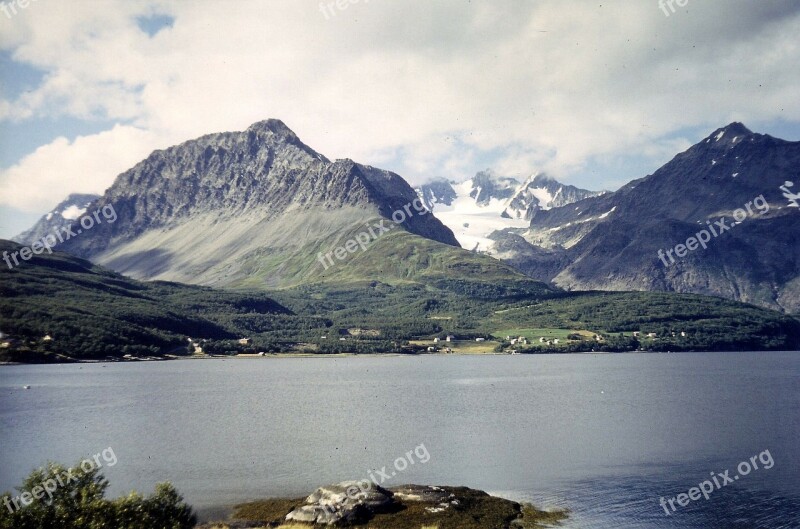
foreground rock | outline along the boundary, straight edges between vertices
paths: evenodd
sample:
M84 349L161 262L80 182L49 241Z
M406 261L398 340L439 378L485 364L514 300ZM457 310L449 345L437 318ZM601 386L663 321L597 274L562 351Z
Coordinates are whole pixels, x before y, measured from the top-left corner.
M492 496L482 491L461 487L442 487L418 485L406 485L386 490L371 483L362 489L357 482L350 481L319 488L308 497L293 499L269 499L237 505L231 521L203 525L204 529L227 529L256 527L269 528L296 527L301 524L310 527L331 527L358 526L385 529L418 529L424 527L436 527L440 529L534 529L554 526L567 517L566 511L540 511L531 506Z
M360 484L354 481L347 481L338 484L319 488L306 499L306 504L295 509L285 516L287 521L303 522L330 525L334 524L345 525L351 525L369 520L377 513L389 512L396 505L393 497L393 493L374 484Z

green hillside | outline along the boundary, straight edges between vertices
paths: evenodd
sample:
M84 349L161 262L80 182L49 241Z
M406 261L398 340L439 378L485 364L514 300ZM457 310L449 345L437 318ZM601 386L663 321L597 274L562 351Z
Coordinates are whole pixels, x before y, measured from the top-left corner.
M490 258L443 245L400 231L381 238L366 252L352 254L353 259L317 273L317 282L269 292L262 283L225 290L163 282L135 281L65 254L40 255L12 269L0 268L0 354L0 360L28 362L192 354L196 344L207 354L257 353L353 353L426 352L436 337L454 336L453 352L558 352L598 350L768 350L800 348L800 321L776 312L711 297L662 293L565 293L519 275ZM507 333L526 337L530 343L515 346L504 338ZM19 249L17 244L0 240L0 252ZM560 343L536 343L539 335ZM362 279L373 275L388 278L384 281ZM435 349L445 352L442 342Z
M135 281L93 265L87 261L57 252L50 256L43 254L10 269L6 266L0 267L0 331L6 335L0 342L0 360L29 361L56 361L63 357L88 358L159 355L165 353L188 354L187 338L232 339L237 336L236 327L229 322L239 316L255 314L285 315L290 312L262 293L248 294L215 291L208 288L161 282L146 283ZM18 250L20 246L12 242L0 240L0 252Z
M384 220L384 226L393 228L373 238L367 229L381 220L377 217L366 223L358 222L337 231L334 235L319 239L308 237L311 241L299 248L287 245L284 249L255 250L237 262L240 278L225 285L232 288L263 289L286 288L318 283L341 284L375 281L396 285L412 282L429 284L454 278L485 281L524 282L530 285L537 284L542 292L552 290L542 283L527 279L510 266L488 256L447 245L405 231L390 221ZM358 236L371 239L362 247L357 244ZM346 256L338 260L334 255L337 248ZM352 241L349 247L355 251L347 251L348 241Z

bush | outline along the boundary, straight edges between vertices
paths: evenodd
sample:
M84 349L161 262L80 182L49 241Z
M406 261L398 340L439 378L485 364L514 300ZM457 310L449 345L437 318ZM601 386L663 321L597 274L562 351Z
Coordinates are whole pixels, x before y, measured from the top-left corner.
M63 476L69 472L64 466L49 462L46 467L40 468L32 472L17 489L20 494L33 491L49 480L54 484L56 476L62 476L62 483L52 493L52 497L45 493L26 506L17 500L20 508L15 510L10 493L3 494L3 505L0 509L0 529L49 529L53 528L68 529L137 529L146 527L156 529L189 529L195 527L196 519L191 507L184 502L182 497L170 483L159 483L154 493L146 498L133 491L127 496L108 501L104 496L109 483L96 468L86 472L81 471L71 474L77 479L68 479Z

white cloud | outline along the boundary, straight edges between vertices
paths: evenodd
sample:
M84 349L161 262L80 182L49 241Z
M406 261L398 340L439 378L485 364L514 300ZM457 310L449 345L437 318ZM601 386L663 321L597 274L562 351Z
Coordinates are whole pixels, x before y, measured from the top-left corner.
M19 163L0 173L0 187L3 191L0 197L0 205L10 206L25 211L47 210L71 193L103 193L116 176L144 158L158 145L154 143L152 134L130 126L115 126L112 130L86 137L81 137L71 142L62 137L24 157Z
M666 18L656 3L531 1L474 2L413 0L360 2L326 20L317 1L149 2L72 0L68 3L39 1L6 24L0 46L13 51L15 59L48 71L42 86L12 101L0 101L0 119L29 119L57 115L109 118L133 124L71 142L55 140L0 173L0 195L4 204L22 208L47 208L69 191L97 191L109 185L116 174L145 156L149 150L211 132L242 129L266 117L281 117L309 145L332 158L347 157L375 165L386 163L413 182L435 175L457 177L493 155L500 169L526 174L540 168L568 178L594 157L622 157L628 152L663 157L663 146L684 145L685 139L668 137L687 128L706 125L710 130L734 119L763 122L776 119L800 122L800 70L789 66L800 62L798 7L788 3L693 1L684 9ZM174 26L150 37L136 27L135 16L163 13L176 17Z

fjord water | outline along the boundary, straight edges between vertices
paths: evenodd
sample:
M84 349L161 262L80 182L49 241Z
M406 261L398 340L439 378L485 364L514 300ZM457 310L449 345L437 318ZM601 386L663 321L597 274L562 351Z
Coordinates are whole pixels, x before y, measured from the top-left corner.
M0 372L0 490L12 489L35 467L50 459L70 464L112 446L118 462L104 470L114 496L136 489L149 493L157 481L170 480L200 512L263 496L302 496L317 486L347 479L367 479L386 466L384 487L406 483L463 485L548 507L568 507L573 513L566 527L599 528L800 527L800 353L707 353L590 355L274 358L1 367ZM711 472L736 474L736 465L768 449L775 466L755 471L668 516L657 501L677 496L710 477ZM421 445L430 458L410 456L415 463L399 473L393 462Z

